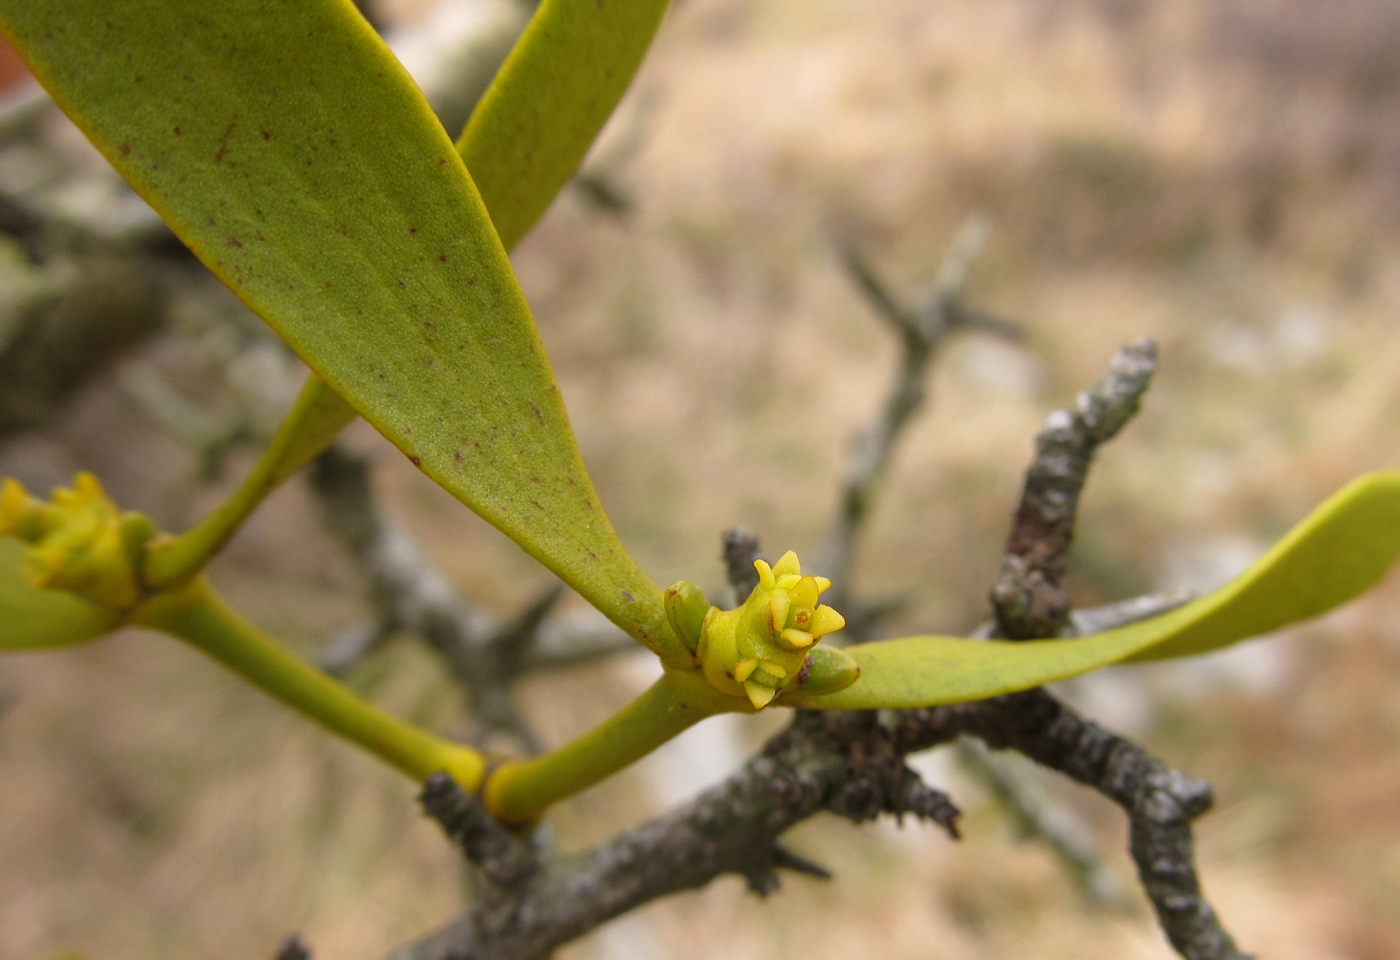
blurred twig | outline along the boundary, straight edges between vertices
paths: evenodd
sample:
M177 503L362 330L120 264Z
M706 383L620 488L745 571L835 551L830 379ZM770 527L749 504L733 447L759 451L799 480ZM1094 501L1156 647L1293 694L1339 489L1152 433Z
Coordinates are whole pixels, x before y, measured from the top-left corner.
M298 935L294 934L287 937L283 942L275 955L274 960L311 960L312 955L309 949Z
M657 111L658 99L654 92L646 92L637 98L636 106L630 111L624 131L595 155L589 157L585 165L574 178L572 186L588 203L601 212L624 219L635 209L636 201L634 193L623 184L623 175L627 165L643 146Z
M0 144L16 139L34 136L36 125L44 118L57 110L56 105L50 96L36 83L29 83L0 99Z
M637 647L629 637L600 618L546 623L562 593L562 584L549 586L504 624L473 607L433 564L408 532L388 517L374 496L367 457L338 442L317 458L310 472L311 485L323 505L327 522L365 574L374 615L371 623L351 629L328 645L321 662L330 672L341 673L400 630L418 636L435 649L470 696L471 715L487 730L514 736L531 754L541 749L536 735L519 712L510 691L514 680L527 671L577 665Z
M859 640L871 640L881 619L899 608L898 597L878 605L853 594L851 583L855 547L897 443L925 399L925 377L938 348L949 335L961 329L978 329L1014 338L1021 335L1016 325L967 308L961 295L972 268L987 239L990 225L984 216L970 216L941 263L934 282L916 308L906 307L854 250L846 250L845 264L869 301L900 337L901 346L895 383L878 417L853 443L846 480L826 554L834 585L832 602L848 616L847 633ZM1100 903L1110 875L1081 839L1090 836L1088 828L1074 822L1070 811L1031 801L1035 791L1010 770L993 767L968 748L963 754L964 765L997 795L1028 837L1042 838L1055 851L1092 901Z
M845 266L870 304L900 338L901 349L896 379L876 419L855 438L833 527L823 554L823 570L833 581L830 603L847 613L851 635L863 638L871 625L851 601L852 567L859 537L899 435L925 400L925 379L930 363L948 336L960 331L980 331L1013 338L1022 336L1016 325L968 307L963 301L963 290L973 265L985 244L991 226L985 216L973 215L966 222L941 263L932 289L914 305L907 305L895 294L856 249L850 245L842 252Z
M759 538L736 526L722 534L722 558L725 564L727 580L734 593L736 605L744 600L759 583L759 575L753 563L761 557Z

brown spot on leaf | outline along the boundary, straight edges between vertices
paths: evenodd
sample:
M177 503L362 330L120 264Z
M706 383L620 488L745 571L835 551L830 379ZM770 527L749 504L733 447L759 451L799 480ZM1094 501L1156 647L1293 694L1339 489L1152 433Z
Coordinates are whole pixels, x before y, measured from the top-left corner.
M236 126L237 121L235 120L230 122L220 139L219 145L214 154L214 161L216 165L222 164L228 148L230 138Z
M411 463L416 467L421 467L421 458L415 455L410 455L409 458Z
M126 140L120 144L119 149L121 156L126 157L132 152L132 144L130 140Z

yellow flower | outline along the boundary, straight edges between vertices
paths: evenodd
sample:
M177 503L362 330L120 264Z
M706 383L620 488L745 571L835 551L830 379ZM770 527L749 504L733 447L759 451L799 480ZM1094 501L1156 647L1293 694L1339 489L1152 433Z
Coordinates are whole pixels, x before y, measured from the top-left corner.
M40 588L69 591L110 609L127 610L139 603L143 593L137 573L140 553L155 528L142 514L124 513L109 499L95 475L79 472L72 488L56 488L49 503L32 498L18 481L8 477L0 485L0 536L16 537L29 545L22 571L31 584Z
M684 642L694 651L708 683L724 693L747 697L756 710L768 705L782 691L801 687L808 692L833 692L854 682L860 671L848 655L830 648L811 649L822 637L845 627L844 617L830 606L819 604L819 596L832 585L827 578L803 575L797 555L789 550L772 568L763 560L754 561L760 581L743 605L729 612L710 607L696 588L682 580L666 593L668 618ZM697 617L702 600L709 611Z

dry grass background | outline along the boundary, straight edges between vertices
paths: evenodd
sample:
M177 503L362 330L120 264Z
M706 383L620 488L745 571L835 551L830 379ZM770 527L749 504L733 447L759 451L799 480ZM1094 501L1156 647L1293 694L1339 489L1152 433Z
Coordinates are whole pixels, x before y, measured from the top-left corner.
M628 544L656 579L720 583L717 533L736 522L758 531L770 549L816 550L827 524L847 440L877 407L894 346L838 268L833 241L852 237L904 289L926 283L964 216L984 209L996 227L970 296L1028 327L1027 347L964 339L939 360L929 410L901 449L860 559L859 590L911 598L899 628L963 631L980 619L1011 506L1039 419L1099 375L1117 345L1146 333L1162 341L1162 370L1142 417L1108 449L1090 484L1074 559L1075 595L1086 604L1157 586L1214 583L1358 471L1400 465L1400 232L1400 20L1387 0L1242 0L1153 4L1131 0L684 0L670 16L631 100L605 138L621 138L644 103L653 105L642 148L619 174L639 206L621 223L566 195L515 257L601 495ZM0 725L0 960L41 960L70 950L95 960L263 958L288 931L301 930L327 960L367 960L452 914L463 882L452 852L414 812L411 786L158 637L130 634L83 650L0 661L0 681L20 696ZM1219 805L1198 830L1205 884L1243 945L1273 960L1383 960L1400 954L1400 578L1328 620L1196 665L1110 672L1069 692L1176 765L1215 782ZM929 763L967 809L967 839L955 846L927 828L810 823L793 844L837 871L829 885L794 879L766 904L731 881L650 907L565 949L566 958L1168 958L1149 917L1088 911L1044 850L1016 843L1002 818L946 760ZM123 500L177 526L218 496L194 484L192 456L159 432L110 384L95 384L49 434L25 436L0 452L0 467L41 486L94 466ZM279 494L218 563L213 575L259 622L306 651L356 616L355 579L294 487ZM763 736L762 723L705 725L618 779L559 808L551 823L563 848L598 840L718 778ZM504 611L542 581L536 566L385 449L378 470L394 505L477 602ZM520 692L547 739L558 742L614 709L647 681L643 657L526 683ZM429 657L401 644L363 668L354 683L400 712L451 731L461 708ZM1125 875L1121 827L1106 805L1066 789ZM168 340L150 349L164 368L202 378L188 347Z

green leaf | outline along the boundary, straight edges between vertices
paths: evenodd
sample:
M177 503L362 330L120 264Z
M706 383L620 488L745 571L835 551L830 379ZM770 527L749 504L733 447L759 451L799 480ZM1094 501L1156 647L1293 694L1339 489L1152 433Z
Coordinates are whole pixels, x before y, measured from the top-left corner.
M457 146L476 182L504 245L509 249L530 230L562 187L574 176L587 151L625 91L648 48L667 7L668 0L545 0L474 112Z
M1240 576L1216 592L1152 620L1081 639L1022 642L980 642L940 636L909 637L846 648L862 669L860 679L844 691L824 696L784 696L785 704L809 708L858 709L915 707L978 700L1045 684L1119 662L1158 659L1204 653L1320 615L1354 598L1381 580L1400 552L1400 472L1381 472L1360 477L1327 501Z
M121 621L118 615L67 592L41 589L31 586L21 571L27 545L15 538L0 536L0 652L53 648L81 643L95 639L117 627Z
M270 7L260 0L197 4L182 0L0 0L0 23L60 105L198 256L293 346L313 370L427 474L535 556L623 628L675 664L691 659L665 624L660 589L640 571L618 541L592 489L524 298L463 161L407 75L354 9L342 0L304 0Z
M645 53L666 6L665 0L599 5L577 0L547 0L538 10L488 90L456 148L468 165L504 246L508 251L530 228L573 173L620 98ZM259 463L231 499L180 538L155 545L147 564L147 582L157 587L181 581L199 571L267 496L326 447L355 416L351 406L313 374Z

